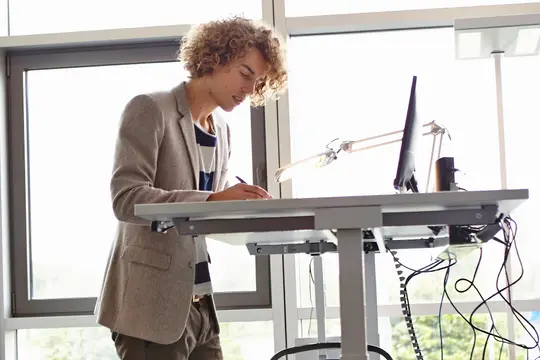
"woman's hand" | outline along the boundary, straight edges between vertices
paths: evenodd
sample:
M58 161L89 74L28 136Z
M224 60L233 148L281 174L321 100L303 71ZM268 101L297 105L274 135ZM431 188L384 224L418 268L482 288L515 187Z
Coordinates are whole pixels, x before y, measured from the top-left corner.
M225 201L236 200L259 199L272 199L271 195L266 192L265 190L258 186L240 183L226 189L222 191L213 193L208 197L207 201Z

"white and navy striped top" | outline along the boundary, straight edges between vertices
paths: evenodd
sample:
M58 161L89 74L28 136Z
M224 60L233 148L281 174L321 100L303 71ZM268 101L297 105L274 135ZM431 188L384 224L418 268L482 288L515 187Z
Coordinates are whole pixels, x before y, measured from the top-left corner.
M199 180L199 190L204 191L213 191L213 186L214 176L216 169L216 161L215 157L216 151L217 137L205 131L195 122L195 137L198 150L199 163L200 167ZM201 296L212 293L212 288L209 269L210 258L208 254L205 236L195 238L196 261L195 270L194 295Z

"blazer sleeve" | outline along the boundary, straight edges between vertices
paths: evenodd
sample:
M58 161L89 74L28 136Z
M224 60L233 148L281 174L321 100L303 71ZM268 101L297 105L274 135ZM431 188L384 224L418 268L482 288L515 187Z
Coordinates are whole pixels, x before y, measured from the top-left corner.
M120 221L144 225L150 222L134 215L135 204L178 202L191 202L206 201L211 192L191 190L173 190L169 191L154 187L154 182L160 145L164 134L164 120L161 109L152 97L148 95L138 95L129 101L122 114L115 149L113 171L110 187L114 214Z

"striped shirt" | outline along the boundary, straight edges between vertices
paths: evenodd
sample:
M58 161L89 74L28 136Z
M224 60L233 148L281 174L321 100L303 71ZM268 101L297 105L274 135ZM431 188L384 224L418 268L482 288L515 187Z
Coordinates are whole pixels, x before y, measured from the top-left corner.
M200 167L199 178L199 190L204 191L212 191L214 186L214 176L216 169L216 161L215 157L217 140L216 136L208 133L195 122L195 137L198 151L198 155ZM196 263L195 267L194 296L201 296L212 293L212 288L209 269L209 264L210 260L207 249L205 236L195 237Z

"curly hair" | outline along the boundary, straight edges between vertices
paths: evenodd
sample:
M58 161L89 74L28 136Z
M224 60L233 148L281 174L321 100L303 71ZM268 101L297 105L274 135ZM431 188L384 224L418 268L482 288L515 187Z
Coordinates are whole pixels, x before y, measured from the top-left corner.
M226 19L213 21L192 27L186 36L182 37L177 59L184 63L184 68L190 73L190 78L194 79L209 75L219 66L224 66L233 60L243 57L248 49L253 48L258 49L269 66L269 70L266 76L256 83L254 93L251 97L252 106L261 106L269 99L275 99L285 89L287 82L286 57L285 43L279 34L268 25L240 17L233 17Z

